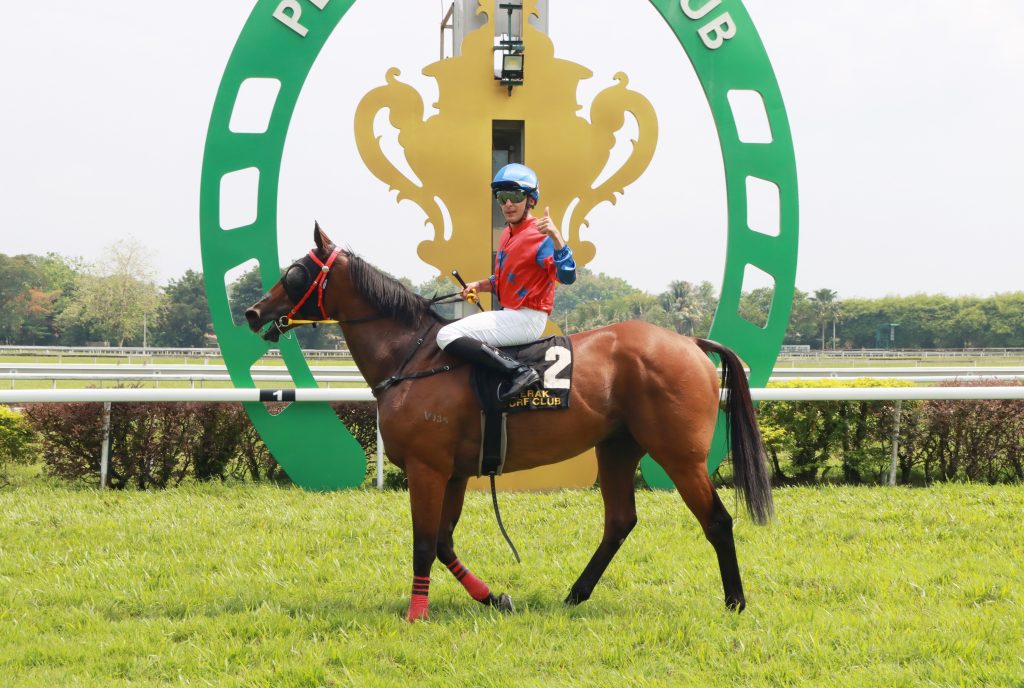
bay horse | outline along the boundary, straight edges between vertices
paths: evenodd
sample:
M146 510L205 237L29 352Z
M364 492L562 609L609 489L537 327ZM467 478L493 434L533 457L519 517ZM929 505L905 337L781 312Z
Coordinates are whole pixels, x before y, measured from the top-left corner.
M735 550L731 518L709 478L706 463L721 402L720 387L728 390L727 413L735 482L754 521L762 525L772 517L773 506L765 456L742 363L731 349L710 340L687 337L641 321L629 321L573 335L574 377L568 410L511 414L508 419L506 471L524 470L565 460L595 447L605 515L603 538L564 602L575 605L586 600L637 521L633 481L640 459L647 452L667 473L716 552L727 606L741 612L746 604ZM317 224L314 229L315 249L287 269L278 283L245 313L250 328L272 342L294 326L290 319L295 314L339 323L355 363L377 397L380 429L389 460L405 470L408 480L413 532L413 591L405 618L410 621L427 618L430 571L435 558L448 567L475 600L510 612L513 603L507 594L496 595L457 559L453 540L469 478L476 474L481 440L480 408L469 383L470 366L435 346L436 331L447 322L432 310L430 303L349 251L338 248ZM722 366L722 383L708 354L717 354Z

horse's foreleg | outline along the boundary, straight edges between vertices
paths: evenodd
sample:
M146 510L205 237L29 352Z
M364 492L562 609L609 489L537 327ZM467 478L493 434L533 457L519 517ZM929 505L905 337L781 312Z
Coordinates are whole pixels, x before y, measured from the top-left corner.
M596 447L600 487L605 509L605 520L603 537L593 556L565 599L565 603L575 605L587 600L609 564L636 523L637 519L635 505L634 476L643 451L631 437L604 441Z
M437 559L446 566L474 599L483 604L495 607L503 611L513 611L512 601L506 593L499 596L494 595L487 584L476 576L459 561L454 549L453 535L462 511L468 478L453 478L448 483L444 500L437 544Z
M446 566L475 600L486 603L491 596L490 588L465 567L458 559L454 549L453 535L462 511L468 478L453 478L448 483L445 495L436 550L437 559Z
M435 557L438 538L438 525L440 520L447 476L434 467L418 460L412 459L406 461L413 526L413 582L411 599L406 618L411 622L428 617L430 570Z

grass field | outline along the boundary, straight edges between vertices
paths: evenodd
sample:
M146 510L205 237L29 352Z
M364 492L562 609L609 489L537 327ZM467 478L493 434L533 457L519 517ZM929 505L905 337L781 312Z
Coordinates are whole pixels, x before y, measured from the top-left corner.
M525 559L517 566L497 533L487 494L470 494L457 537L461 559L496 590L512 594L518 613L505 616L474 603L446 571L434 566L430 621L411 626L401 620L410 586L410 540L407 494L370 491L321 494L263 486L203 486L148 493L118 493L50 486L36 480L0 492L0 684L7 686L391 686L625 685L630 686L1024 686L1023 488L945 485L922 490L865 488L776 490L777 522L762 529L741 518L736 523L737 546L750 608L740 616L725 611L714 553L675 494L642 492L638 496L640 522L587 604L569 609L560 602L590 556L601 532L600 496L595 491L503 495L503 516ZM722 496L734 511L731 493Z

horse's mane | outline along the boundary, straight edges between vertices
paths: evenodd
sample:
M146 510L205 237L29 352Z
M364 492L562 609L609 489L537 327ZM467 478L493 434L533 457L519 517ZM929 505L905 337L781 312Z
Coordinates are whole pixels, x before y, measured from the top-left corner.
M356 291L383 315L394 318L411 327L416 325L425 314L439 320L443 319L432 310L429 300L411 291L396 279L384 273L352 252L347 250L343 252L348 257L350 278Z

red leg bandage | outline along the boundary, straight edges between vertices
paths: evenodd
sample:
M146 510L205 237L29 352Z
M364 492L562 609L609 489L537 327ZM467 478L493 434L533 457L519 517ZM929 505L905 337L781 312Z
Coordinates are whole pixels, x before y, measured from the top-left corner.
M410 604L407 614L407 621L411 622L428 618L429 591L430 577L413 576L413 586Z
M473 598L478 601L482 601L488 598L491 594L488 585L472 574L457 558L447 566L451 572Z

